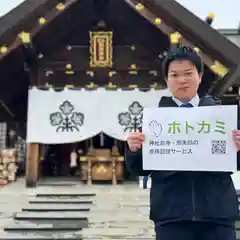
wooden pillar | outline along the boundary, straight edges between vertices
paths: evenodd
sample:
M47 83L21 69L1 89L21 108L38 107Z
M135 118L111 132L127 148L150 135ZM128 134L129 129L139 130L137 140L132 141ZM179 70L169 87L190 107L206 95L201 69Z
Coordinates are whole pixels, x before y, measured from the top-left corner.
M39 164L39 144L35 144L28 144L27 148L27 152L26 171L26 187L36 187L37 182L38 178Z
M92 157L91 155L88 159L88 163L87 174L87 183L88 185L92 185Z
M113 185L117 185L116 169L116 158L118 158L114 156L112 159L112 183Z
M40 167L41 163L41 154L39 153L38 161L37 168L38 176L37 177L37 181L40 179L41 175L41 171Z

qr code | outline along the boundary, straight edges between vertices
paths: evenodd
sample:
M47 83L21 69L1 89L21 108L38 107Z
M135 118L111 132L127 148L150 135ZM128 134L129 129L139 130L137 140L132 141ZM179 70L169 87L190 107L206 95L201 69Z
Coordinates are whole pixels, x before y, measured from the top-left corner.
M212 142L212 146L211 151L213 155L222 155L226 154L226 140L213 140Z

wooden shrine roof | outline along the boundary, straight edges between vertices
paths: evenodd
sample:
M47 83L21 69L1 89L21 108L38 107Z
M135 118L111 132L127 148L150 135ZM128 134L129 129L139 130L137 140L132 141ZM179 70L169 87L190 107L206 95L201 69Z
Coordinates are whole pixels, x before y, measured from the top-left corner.
M173 28L178 30L186 39L193 43L197 44L197 47L217 61L219 61L231 70L220 83L215 86L213 93L219 95L226 91L232 84L240 83L240 75L238 75L238 66L240 63L240 48L238 47L216 30L212 28L202 21L197 17L177 2L178 1L171 0L142 0L141 2L151 11L161 18Z
M8 44L11 42L15 41L17 36L22 29L27 30L25 29L29 29L36 20L37 17L45 15L46 10L49 9L53 8L58 2L58 0L50 0L52 1L46 0L25 0L25 1L8 13L0 18L0 40L1 44Z
M234 83L232 76L237 67L238 63L240 63L240 49L228 40L216 30L212 28L174 0L108 0L98 0L103 4L107 3L117 8L121 3L119 2L126 2L148 20L153 21L154 17L159 18L164 22L158 26L159 30L163 31L168 34L172 31L178 31L187 41L199 48L205 57L207 62L212 61L212 64L217 60L227 68L231 68L231 71L221 83L222 87L221 88L217 88L219 92L223 92L229 85ZM48 22L40 27L37 21L40 17L45 17L47 21L52 21L61 14L56 9L56 4L61 3L65 3L68 7L80 1L74 0L37 0L26 0L16 8L0 19L0 46L8 46L8 54L16 48L18 48L21 43L17 36L22 31L26 31L30 32L32 36L37 35L41 28L45 28L48 24ZM86 4L95 0L82 1ZM1 57L5 57L6 53L3 53Z
M238 83L240 76L240 67L237 66L240 62L240 49L217 31L194 15L174 0L60 0L25 0L23 3L0 19L0 50L5 50L0 52L0 70L1 78L4 79L8 74L12 76L11 79L16 78L15 85L14 95L18 95L21 88L24 91L23 96L27 91L28 81L23 79L27 79L27 73L22 49L23 45L18 35L23 31L30 33L34 49L37 54L50 52L53 48L57 48L62 40L78 31L88 31L93 25L103 19L112 28L116 27L120 31L124 31L136 36L137 40L154 55L162 53L169 45L169 35L175 32L179 32L182 35L181 42L197 47L200 51L200 54L206 64L218 74L222 76L224 71L228 72L222 80L214 83L212 90L215 95L220 94L227 90L230 86ZM12 88L10 80L3 83L6 87L0 88L0 94L4 95L7 89ZM138 23L140 17L148 21L142 23L143 29L138 28ZM137 12L138 17L130 17ZM60 3L65 4L63 9L59 4Z

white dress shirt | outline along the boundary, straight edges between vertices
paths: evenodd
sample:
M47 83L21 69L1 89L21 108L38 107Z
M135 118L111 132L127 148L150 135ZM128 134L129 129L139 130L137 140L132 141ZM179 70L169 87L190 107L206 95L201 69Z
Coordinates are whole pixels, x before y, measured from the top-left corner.
M192 101L187 102L193 105L193 107L198 107L199 103L200 100L198 95L197 95L190 100ZM180 100L175 97L172 98L175 103L180 107L181 105L185 104L187 104L180 101Z

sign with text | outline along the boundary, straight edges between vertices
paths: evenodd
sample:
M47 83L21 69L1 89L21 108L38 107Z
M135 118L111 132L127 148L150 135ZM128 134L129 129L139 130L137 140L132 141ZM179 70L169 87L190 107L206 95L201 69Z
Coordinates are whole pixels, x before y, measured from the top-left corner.
M108 67L112 67L113 63L112 55L113 53L112 43L113 33L111 32L107 32L102 31L98 32L90 32L90 67L102 67L104 68Z
M143 112L143 132L145 136L143 147L143 166L144 170L159 170L182 171L221 171L225 172L237 170L237 160L236 147L232 137L232 130L237 129L237 106L205 106L207 107L185 108L146 108Z

